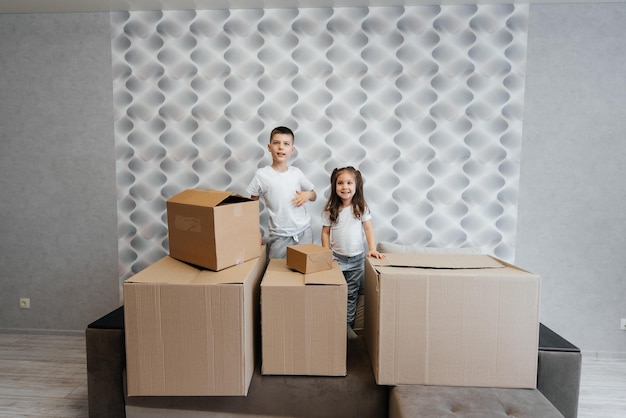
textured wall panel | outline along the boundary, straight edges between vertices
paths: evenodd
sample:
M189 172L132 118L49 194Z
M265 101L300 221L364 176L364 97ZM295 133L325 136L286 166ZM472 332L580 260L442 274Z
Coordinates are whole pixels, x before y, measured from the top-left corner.
M242 194L257 167L271 163L266 147L269 131L276 125L289 125L296 133L297 156L292 161L316 184L319 200L309 205L318 242L321 228L320 213L328 195L330 171L337 166L354 165L362 171L366 182L366 197L372 209L377 240L428 246L472 246L507 260L514 258L528 14L528 5L469 5L415 7L266 9L203 11L122 12L111 13L118 193L120 275L122 280L168 253L165 200L185 188L227 189Z

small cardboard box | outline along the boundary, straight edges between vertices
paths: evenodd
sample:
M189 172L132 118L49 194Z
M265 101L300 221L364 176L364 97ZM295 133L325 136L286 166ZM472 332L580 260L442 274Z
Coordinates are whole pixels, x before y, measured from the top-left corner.
M387 254L384 260L368 258L366 262L365 331L367 343L377 383L383 385L414 384L460 386L535 388L537 372L540 292L540 277L487 255L445 255Z
M227 191L188 189L167 200L167 213L170 257L216 271L232 266L257 257L260 243L260 231L259 202L235 195Z
M166 256L124 282L125 326L127 381L128 396L227 396L246 395L255 368L255 342L259 333L259 285L266 264L265 247L257 247L257 258L218 272L198 269L190 265Z
M326 270L330 270L332 268L333 258L332 252L330 249L314 244L298 244L300 245L287 246L286 257L287 266L302 273L313 273Z
M261 283L262 353L262 375L304 375L345 376L347 371L346 367L347 285L338 264L334 261L331 270L308 274L299 273L288 268L285 259L271 259Z

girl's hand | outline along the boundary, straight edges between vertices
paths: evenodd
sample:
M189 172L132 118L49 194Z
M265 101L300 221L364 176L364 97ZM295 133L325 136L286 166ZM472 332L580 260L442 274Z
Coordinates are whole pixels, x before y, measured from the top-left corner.
M384 259L385 257L386 256L382 253L377 252L379 251L373 250L368 252L367 256L379 259Z

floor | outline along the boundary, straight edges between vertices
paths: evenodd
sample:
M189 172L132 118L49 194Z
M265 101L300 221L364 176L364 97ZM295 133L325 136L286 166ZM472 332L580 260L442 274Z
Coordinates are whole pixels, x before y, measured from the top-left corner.
M626 360L604 360L588 359L583 356L580 392L578 418L626 418Z
M84 336L61 336L18 334L0 334L0 417L20 418L25 417L74 418L88 418L86 361Z
M60 336L21 334L0 334L0 417L20 418L28 417L65 418L88 418L88 413L84 336ZM626 418L626 360L600 360L583 358L579 411L579 418Z

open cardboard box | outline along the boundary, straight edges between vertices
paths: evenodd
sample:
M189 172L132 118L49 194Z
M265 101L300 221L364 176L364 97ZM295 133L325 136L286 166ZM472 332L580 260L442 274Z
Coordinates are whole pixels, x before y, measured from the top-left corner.
M257 257L260 240L259 202L233 194L228 191L203 190L198 189L187 189L167 200L167 214L170 257L216 271L239 264Z
M365 333L377 383L388 385L406 384L530 388L536 387L540 291L540 277L487 255L397 254L393 253L380 260L370 258L366 259Z

